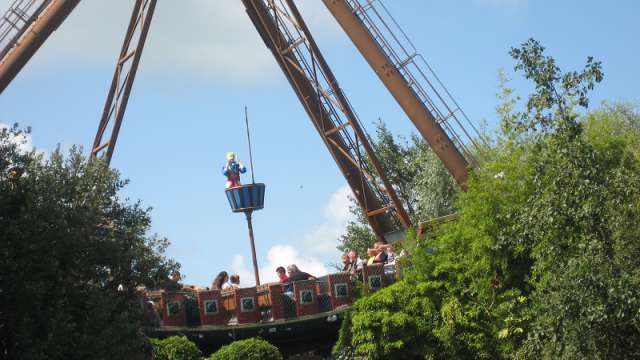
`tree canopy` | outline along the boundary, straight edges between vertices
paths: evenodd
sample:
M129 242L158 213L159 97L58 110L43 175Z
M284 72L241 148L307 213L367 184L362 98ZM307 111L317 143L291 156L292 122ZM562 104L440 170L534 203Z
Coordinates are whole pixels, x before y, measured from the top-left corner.
M398 309L411 309L427 298L431 308L412 317L411 322L432 324L422 337L407 337L401 342L379 330L394 324L393 316L372 316L366 305L374 296L357 301L349 320L344 325L336 351L350 351L375 358L402 356L406 358L562 358L618 359L640 357L640 156L640 114L629 104L605 105L594 111L579 112L589 105L588 93L603 77L601 64L589 57L582 71L562 72L538 41L530 40L509 52L516 63L515 68L534 83L534 91L527 97L522 111L516 111L519 100L511 89L501 88L498 112L502 121L501 130L481 169L471 175L467 192L458 194L455 206L459 216L458 221L443 226L434 237L414 242L406 278L380 293L394 302L379 301L377 313ZM408 286L416 296L405 296Z
M371 142L389 180L393 185L401 202L408 213L413 223L419 223L434 218L448 215L454 212L453 205L459 189L457 185L437 156L423 140L414 134L409 141L401 137L395 137L381 119L376 125L376 135ZM355 215L356 221L349 222L345 232L339 240L338 249L342 251L355 250L360 254L366 254L366 250L376 241L375 237L355 200L352 199L351 213Z
M19 141L30 132L14 127L0 129L0 353L5 357L19 359L134 359L143 356L146 341L140 330L143 317L140 286L153 286L166 278L178 264L163 255L168 243L166 239L147 235L150 225L149 209L120 198L119 192L126 183L115 170L109 169L99 160L88 162L75 147L65 157L58 149L47 158L35 151L25 151Z

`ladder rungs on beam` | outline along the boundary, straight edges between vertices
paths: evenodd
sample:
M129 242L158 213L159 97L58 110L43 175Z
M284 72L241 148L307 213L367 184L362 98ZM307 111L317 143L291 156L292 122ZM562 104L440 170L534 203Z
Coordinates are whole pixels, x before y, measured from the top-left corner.
M345 128L351 124L347 122L348 123L344 123L325 132L324 131L325 136L329 136Z
M372 217L378 215L383 214L387 212L392 209L393 209L393 206L388 206L381 208L367 212L366 214L368 217Z
M110 141L108 141L93 149L92 152L95 155L97 155L97 153L108 147L110 143Z

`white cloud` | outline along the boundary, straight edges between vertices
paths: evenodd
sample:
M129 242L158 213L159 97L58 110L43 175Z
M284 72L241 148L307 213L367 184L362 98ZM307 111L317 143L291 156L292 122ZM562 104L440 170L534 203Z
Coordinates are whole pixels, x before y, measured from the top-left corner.
M285 267L291 264L296 264L300 270L315 276L321 276L326 275L329 271L320 260L308 254L300 254L293 246L287 245L277 245L270 248L267 254L267 261L265 265L261 267L260 272L261 280L264 282L270 282L278 280L275 270L279 265Z
M278 280L275 270L279 265L285 267L291 264L296 264L301 270L316 276L327 275L331 270L321 259L330 259L334 262L339 262L339 253L336 248L337 240L344 230L348 222L352 217L349 211L350 202L348 198L352 191L346 184L331 195L324 208L324 221L303 237L301 244L296 246L287 244L280 244L272 246L267 253L266 262L261 263L259 259L259 272L261 283L273 282ZM231 267L232 271L240 275L242 286L250 286L255 284L253 269L246 265L244 257L240 255L233 256Z
M285 267L291 264L296 264L300 270L315 276L322 276L329 273L329 269L319 260L311 256L300 254L292 245L275 245L268 250L266 263L260 266L259 272L261 283L276 282L278 279L275 270L279 265ZM232 261L231 270L236 274L240 275L241 282L241 286L251 286L255 284L253 273L245 263L244 257L240 255L235 255Z
M339 254L336 248L337 240L344 231L349 221L353 217L349 210L350 202L348 197L351 193L349 186L345 185L334 192L331 196L324 208L324 214L325 218L323 222L312 230L311 232L303 237L303 242L307 251L314 254L323 255L333 254L337 260Z
M232 260L231 267L232 273L240 276L241 286L245 287L246 286L250 286L255 283L253 272L248 269L245 265L244 257L240 255L235 255Z
M252 84L271 79L278 71L276 63L246 14L242 2L235 0L218 1L206 0L182 0L178 1L159 1L153 19L141 63L144 72L150 71L153 76L184 76L217 80L230 84ZM106 64L114 64L122 43L131 12L133 2L129 0L82 1L67 20L49 39L37 56L45 60L41 63L47 66L52 62L65 62L70 60ZM334 40L339 28L320 1L305 1L304 5L300 4L301 10L310 26L317 30L315 36L323 39ZM0 0L0 11L4 12L14 0Z

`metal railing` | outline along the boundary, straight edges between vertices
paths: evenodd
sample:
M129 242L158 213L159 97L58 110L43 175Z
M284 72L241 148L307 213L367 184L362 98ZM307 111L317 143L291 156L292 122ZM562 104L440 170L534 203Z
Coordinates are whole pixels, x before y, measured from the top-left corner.
M11 4L9 8L4 14L0 20L0 63L5 57L13 48L18 42L22 36L44 10L53 0L14 0Z
M416 48L409 38L385 6L382 0L346 0L380 48L386 55L402 76L418 98L435 118L463 155L470 165L477 166L472 147L477 148L484 140L477 129L423 56L417 52Z

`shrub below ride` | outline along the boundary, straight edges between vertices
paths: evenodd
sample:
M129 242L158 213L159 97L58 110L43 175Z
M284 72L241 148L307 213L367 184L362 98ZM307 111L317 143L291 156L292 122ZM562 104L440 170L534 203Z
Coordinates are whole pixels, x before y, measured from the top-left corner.
M154 360L198 360L202 359L202 353L195 344L183 336L173 336L163 339L150 339L153 347Z
M337 355L345 349L351 349L354 355L363 356L368 359L406 358L407 359L428 354L433 347L435 340L431 332L438 317L435 308L426 294L427 290L422 286L405 281L401 281L356 302L345 320L345 325L349 330L342 327L339 342L335 347L333 354Z
M236 341L221 348L207 359L210 360L281 360L284 358L279 351L278 348L266 341L259 338L251 338L244 340Z

